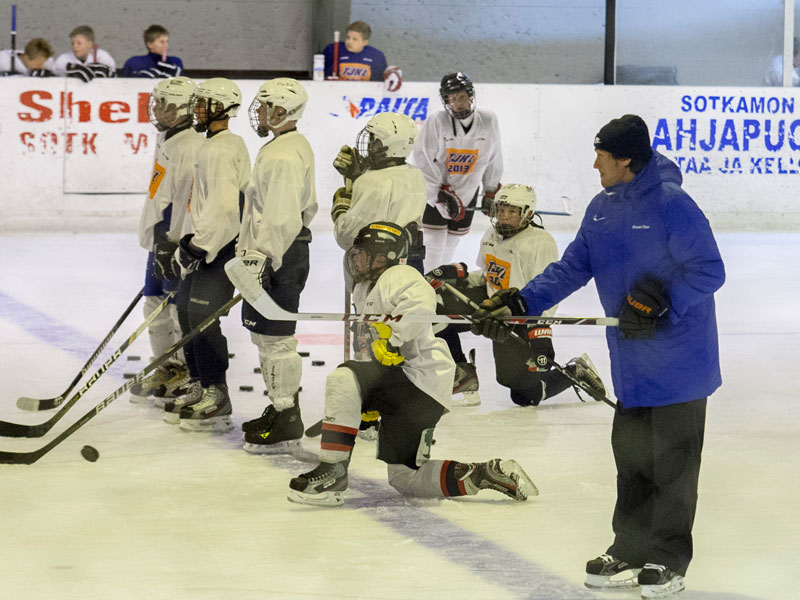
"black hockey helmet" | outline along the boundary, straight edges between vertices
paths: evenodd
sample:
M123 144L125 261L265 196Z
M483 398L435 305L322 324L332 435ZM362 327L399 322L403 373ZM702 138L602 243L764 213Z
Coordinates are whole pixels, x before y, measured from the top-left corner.
M351 248L347 252L346 268L356 283L368 280L375 281L389 267L400 264L405 264L408 256L410 245L410 235L406 229L392 222L374 222L362 228L358 233Z
M441 81L440 86L440 96L445 109L453 118L464 119L472 115L475 109L475 93L473 83L468 75L462 72L456 72L444 76ZM460 91L465 91L469 95L470 101L470 106L468 110L458 111L454 111L448 100L449 96Z

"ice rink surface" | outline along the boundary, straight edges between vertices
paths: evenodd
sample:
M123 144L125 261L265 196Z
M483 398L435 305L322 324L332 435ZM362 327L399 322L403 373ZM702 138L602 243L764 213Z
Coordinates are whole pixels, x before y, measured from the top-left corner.
M0 599L122 599L389 598L530 599L638 598L638 591L596 594L582 587L585 561L605 551L612 538L610 521L615 497L615 474L610 445L611 408L600 403L581 403L570 390L536 408L517 408L494 380L489 341L465 335L464 346L477 348L482 405L452 410L437 427L433 457L472 461L500 457L518 460L537 483L542 495L520 504L488 491L470 499L423 501L402 498L386 482L386 466L374 459L374 442L357 441L344 508L299 507L286 501L289 478L312 467L289 457L250 456L241 449L239 424L260 414L266 403L256 352L240 322L238 306L222 323L234 357L228 375L237 429L226 435L185 433L163 422L158 408L129 404L127 393L33 465L0 465ZM800 424L799 357L800 233L718 233L728 280L716 296L724 385L709 400L693 559L683 600L787 599L796 597L800 566ZM133 235L90 234L0 235L0 419L33 425L53 414L20 412L15 405L18 396L52 397L63 391L142 285L145 256ZM321 418L325 376L342 359L342 324L300 323L298 348L311 354L304 361L301 402L306 427ZM151 352L144 334L43 439L0 439L0 451L38 449L124 383L123 373L142 369ZM334 312L342 311L341 254L329 235L321 234L312 243L312 271L300 310ZM610 387L609 363L602 327L555 327L555 348L560 362L587 351ZM591 285L561 304L560 315L600 316L599 303ZM141 304L109 345L94 369L142 322ZM457 255L472 265L479 238L476 232L462 241ZM78 451L87 443L101 452L97 463L85 462ZM562 251L572 236L555 234ZM239 385L254 385L254 392L239 392Z

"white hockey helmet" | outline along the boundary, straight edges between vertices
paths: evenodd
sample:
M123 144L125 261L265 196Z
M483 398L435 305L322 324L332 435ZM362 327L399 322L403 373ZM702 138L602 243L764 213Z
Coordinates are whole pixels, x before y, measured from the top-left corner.
M203 107L203 121L196 113L196 129L203 132L212 121L220 120L236 116L242 100L242 95L238 86L232 81L226 78L212 78L198 84L195 94L197 108ZM217 108L217 103L222 105L221 109Z
M193 116L195 93L197 86L193 80L184 76L180 76L172 78L159 80L152 90L148 106L148 112L150 121L159 131L163 131L191 123Z
M301 118L309 98L307 92L299 82L291 78L275 78L262 84L250 106L248 112L251 127L262 137L268 135L270 128L278 128L290 121L295 121ZM267 107L267 123L262 125L259 118L259 111L263 105ZM274 108L282 108L285 112L276 117Z
M535 192L531 186L520 184L508 184L502 186L496 193L490 212L490 218L492 226L499 235L504 238L510 237L523 230L529 226L533 218L537 201ZM498 218L499 209L504 206L518 207L519 211L519 222L509 222L504 218Z
M402 164L410 154L417 137L418 132L416 123L408 116L403 114L390 112L382 112L372 117L361 132L357 135L356 146L359 154L363 157L370 168L377 169L397 164Z

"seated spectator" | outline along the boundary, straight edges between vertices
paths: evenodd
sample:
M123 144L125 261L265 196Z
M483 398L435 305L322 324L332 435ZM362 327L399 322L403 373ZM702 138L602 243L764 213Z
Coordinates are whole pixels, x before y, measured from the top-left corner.
M323 51L325 58L325 78L336 77L343 80L376 81L384 81L384 71L387 66L384 54L379 50L368 45L371 33L370 25L362 21L352 22L347 28L345 42L338 42L338 67L334 74L334 50L335 44L329 44Z
M115 62L108 52L99 48L95 42L95 37L93 29L87 25L81 25L72 30L70 36L72 51L61 54L55 59L54 71L57 76L75 77L87 82L97 77L113 77L117 74Z
M773 58L770 66L765 75L765 84L769 86L783 86L783 55L781 54ZM793 60L792 83L792 87L800 87L800 38L794 38L793 45Z
M11 75L22 75L42 77L53 76L54 63L51 57L54 53L49 42L41 38L34 38L27 42L24 51L0 50L0 76ZM14 58L12 62L12 53Z
M169 33L167 29L160 25L153 24L144 31L144 42L148 51L146 55L131 57L125 62L121 76L126 77L165 78L179 76L183 71L183 65L180 58L172 56L167 56Z

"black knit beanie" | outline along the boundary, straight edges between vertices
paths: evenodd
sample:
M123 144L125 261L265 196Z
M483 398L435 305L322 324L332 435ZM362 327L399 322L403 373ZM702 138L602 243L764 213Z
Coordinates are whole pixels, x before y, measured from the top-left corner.
M652 154L649 133L646 123L637 115L628 114L612 120L600 129L595 138L594 143L595 149L606 151L618 159L630 158L634 161L645 163L651 158Z

